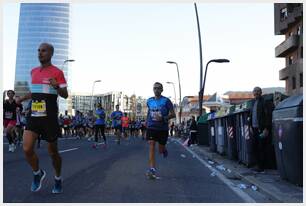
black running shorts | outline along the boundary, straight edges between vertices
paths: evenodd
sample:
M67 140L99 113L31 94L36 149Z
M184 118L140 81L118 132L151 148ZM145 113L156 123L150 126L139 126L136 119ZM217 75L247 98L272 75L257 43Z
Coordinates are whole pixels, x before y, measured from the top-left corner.
M42 136L42 139L47 141L48 142L53 142L57 141L57 140L60 135L60 127L58 123L57 117L56 116L54 117L29 117L25 130L28 130L37 133L37 134Z
M120 124L119 126L115 126L114 128L116 132L118 132L116 131L122 132L122 126Z
M157 142L162 145L166 145L168 138L168 130L158 130L150 129L148 128L146 132L146 139L149 140L153 140Z

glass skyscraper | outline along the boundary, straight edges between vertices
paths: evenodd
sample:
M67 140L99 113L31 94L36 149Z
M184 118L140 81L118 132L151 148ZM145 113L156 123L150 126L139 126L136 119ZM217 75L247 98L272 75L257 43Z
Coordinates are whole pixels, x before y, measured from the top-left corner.
M16 59L15 82L15 87L16 95L22 95L29 91L30 79L30 72L32 68L40 65L37 49L41 43L46 42L51 43L54 47L54 54L51 63L63 70L66 79L69 87L68 64L64 64L65 60L67 60L69 56L69 35L70 9L68 3L22 3L20 7L19 28L18 33L17 54ZM68 101L61 98L59 98L59 111L62 112L68 109Z

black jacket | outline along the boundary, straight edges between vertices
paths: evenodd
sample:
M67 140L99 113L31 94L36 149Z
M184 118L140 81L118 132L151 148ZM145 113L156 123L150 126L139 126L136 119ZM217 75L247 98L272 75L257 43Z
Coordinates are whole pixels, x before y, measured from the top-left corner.
M272 101L265 101L263 97L260 97L258 100L257 107L256 112L257 110L257 117L258 127L261 131L265 129L266 128L270 130L271 130L272 126L272 112L274 108L273 103ZM253 104L252 108L250 112L251 115L250 120L251 126L252 124L252 114L254 105L256 100L255 100Z
M191 124L189 128L191 130L197 130L197 125L196 121L191 121Z

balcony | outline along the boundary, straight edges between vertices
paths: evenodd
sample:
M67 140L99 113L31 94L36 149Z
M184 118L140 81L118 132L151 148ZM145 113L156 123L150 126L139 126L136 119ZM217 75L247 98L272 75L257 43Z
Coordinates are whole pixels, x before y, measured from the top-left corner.
M283 42L278 46L275 49L275 56L278 57L286 57L288 54L296 49L298 49L297 48L299 44L299 36L297 35L292 35Z
M302 59L300 59L297 63L290 65L284 68L279 71L279 80L285 80L290 77L299 73L302 73L303 71L303 66Z

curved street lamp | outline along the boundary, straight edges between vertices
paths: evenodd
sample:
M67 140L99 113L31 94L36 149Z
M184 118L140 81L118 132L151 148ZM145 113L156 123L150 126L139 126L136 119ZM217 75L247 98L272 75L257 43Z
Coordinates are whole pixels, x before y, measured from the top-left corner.
M206 79L206 77L208 66L211 62L220 63L228 63L231 61L227 59L213 59L207 62L205 72L203 84L202 88L200 89L199 96L199 116L203 115L202 114L202 110L203 98L205 85Z
M66 59L65 61L64 59L63 65L62 63L61 68L63 68L66 63L69 62L74 62L76 60L72 59Z
M172 61L168 61L165 63L174 64L175 64L177 69L178 78L179 86L179 122L181 125L181 115L182 111L181 104L181 87L180 78L178 64L176 62Z
M168 84L172 84L174 91L174 96L175 104L177 104L177 100L176 102L177 98L176 95L175 84L172 82L165 82Z

